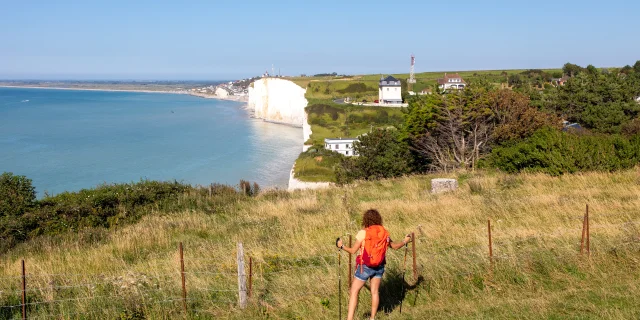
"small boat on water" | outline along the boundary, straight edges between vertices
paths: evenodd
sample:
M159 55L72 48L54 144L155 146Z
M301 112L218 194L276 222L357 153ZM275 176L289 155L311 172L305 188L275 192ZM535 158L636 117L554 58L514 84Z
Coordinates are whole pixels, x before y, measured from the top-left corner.
M22 100L21 102L25 103L23 102L29 102L29 100Z

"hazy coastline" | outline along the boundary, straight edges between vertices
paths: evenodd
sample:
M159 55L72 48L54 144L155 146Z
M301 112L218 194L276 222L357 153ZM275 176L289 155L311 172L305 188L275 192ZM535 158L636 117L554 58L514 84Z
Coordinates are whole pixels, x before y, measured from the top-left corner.
M0 88L11 88L40 89L63 90L93 91L114 92L127 92L150 93L173 94L179 94L190 95L208 99L216 99L221 100L242 102L246 103L248 100L248 96L231 96L223 97L212 94L209 94L197 92L193 92L189 90L154 90L133 89L117 88L119 89L104 88L59 87L40 86L24 85L4 85L0 84Z

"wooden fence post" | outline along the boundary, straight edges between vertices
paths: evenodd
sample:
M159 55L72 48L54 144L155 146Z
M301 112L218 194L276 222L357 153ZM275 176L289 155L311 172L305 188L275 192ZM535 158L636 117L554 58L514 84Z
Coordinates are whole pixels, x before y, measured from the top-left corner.
M248 293L248 297L251 298L252 296L252 258L253 257L249 256L249 282Z
M588 205L585 207L587 208L585 213L583 217L582 231L580 249L580 254L582 255L584 252L584 247L586 235L587 214L588 210Z
M587 255L590 255L590 234L589 229L590 225L589 212L589 208L587 204L586 209L586 235L587 233L586 240L586 247Z
M339 249L338 251L338 297L339 315L339 319L341 320L342 318L342 300L341 277L341 253Z
M489 254L490 264L493 265L493 256L492 241L491 226L490 219L488 219L488 232L489 250Z
M418 277L416 259L416 249L415 238L415 234L413 231L411 234L412 251L413 261L413 273L414 281L417 281Z
M238 241L237 248L237 261L238 281L239 301L238 299L239 306L242 310L246 307L247 301L247 290L245 269L244 262L244 252L242 243Z
M182 294L183 306L183 308L186 316L187 313L186 294L186 281L184 265L183 244L181 241L179 244L180 265L181 269Z
M213 186L214 185L210 184L208 190L209 197L212 197L213 191Z
M351 286L353 273L352 270L352 255L353 254L349 253L348 270L348 288L352 287ZM352 245L352 236L350 233L349 238L349 247L353 246Z
M21 262L22 278L22 319L25 320L27 319L26 308L26 300L27 302L26 295L26 280L25 263L24 258Z

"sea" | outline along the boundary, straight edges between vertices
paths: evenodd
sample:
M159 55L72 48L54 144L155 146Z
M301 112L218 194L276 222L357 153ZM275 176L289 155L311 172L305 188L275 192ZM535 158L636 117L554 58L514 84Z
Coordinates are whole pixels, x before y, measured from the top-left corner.
M215 100L180 94L17 88L0 88L0 172L10 172L31 179L40 198L46 193L51 195L107 184L136 182L142 180L179 181L195 185L218 183L237 185L240 179L256 182L263 188L269 187L286 188L293 163L301 151L303 141L301 129L252 118L242 102Z

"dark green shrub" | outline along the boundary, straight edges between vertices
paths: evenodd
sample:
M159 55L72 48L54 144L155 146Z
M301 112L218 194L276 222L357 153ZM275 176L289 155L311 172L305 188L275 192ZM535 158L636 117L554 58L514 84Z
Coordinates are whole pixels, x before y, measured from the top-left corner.
M388 178L400 176L407 174L411 171L410 155L408 146L401 139L400 133L394 129L375 129L372 131L359 137L360 141L354 143L354 149L358 156L349 158L344 158L336 170L336 176L339 183L347 183L353 180L362 179L372 180L382 178Z
M324 104L312 104L306 108L307 112L309 113L310 117L316 116L321 117L326 114L329 114L331 118L335 121L339 118L339 114L344 114L344 110L330 105Z
M596 135L562 132L551 129L541 129L529 138L508 146L497 147L493 149L488 160L488 164L507 172L513 173L522 171L537 172L542 172L553 175L583 171L613 171L627 169L637 165L640 159L640 138L636 136L630 139L617 135Z
M36 194L35 189L32 185L32 181L24 176L20 176L5 172L0 177L0 217L16 217L21 215L35 204Z
M348 93L362 93L370 91L372 92L377 90L375 88L371 88L367 87L365 83L353 83L348 86L348 87L344 89L338 90L338 92L343 94Z
M27 238L26 230L29 226L29 222L26 216L29 210L33 209L36 203L36 194L35 189L32 185L32 181L24 176L13 175L12 173L3 173L0 177L0 240L0 252Z
M240 190L228 185L215 184L205 187L195 187L175 181L163 182L146 180L135 183L113 184L104 184L92 189L85 189L75 192L66 192L53 196L46 196L38 202L35 198L35 190L31 185L31 181L23 176L15 176L6 172L0 178L0 206L3 210L0 216L0 252L6 251L20 242L42 235L54 236L72 231L76 232L83 242L90 243L98 241L104 236L101 232L104 228L111 228L136 222L143 216L157 211L168 212L176 212L186 210L201 210L210 214L227 212L228 208L247 198L245 195L254 196L260 193L260 185L241 180Z

